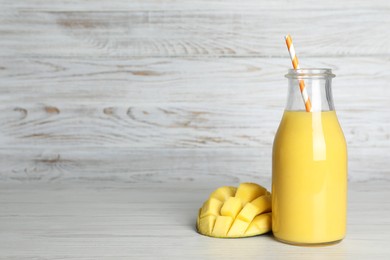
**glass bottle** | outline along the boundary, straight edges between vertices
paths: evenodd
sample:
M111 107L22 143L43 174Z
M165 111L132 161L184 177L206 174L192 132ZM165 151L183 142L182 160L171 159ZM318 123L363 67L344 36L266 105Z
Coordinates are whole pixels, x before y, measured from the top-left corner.
M336 76L328 69L291 69L286 76L288 80L288 96L285 110L274 140L272 158L272 230L276 239L287 243L299 245L309 245L333 243L340 241L344 238L346 231L347 183L347 151L346 142L335 112L331 88L332 78ZM310 112L306 112L299 85L303 79L312 107Z

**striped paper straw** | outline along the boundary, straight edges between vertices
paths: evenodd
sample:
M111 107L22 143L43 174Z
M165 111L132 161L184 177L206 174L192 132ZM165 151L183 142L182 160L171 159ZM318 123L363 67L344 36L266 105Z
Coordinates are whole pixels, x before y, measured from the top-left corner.
M293 45L291 36L290 35L286 35L288 36L285 36L285 39L290 56L293 66L294 69L300 69L298 59L296 55L295 50ZM304 80L300 79L302 80L299 80L299 84L300 90L305 106L307 112L310 112L312 108L311 103L306 90Z

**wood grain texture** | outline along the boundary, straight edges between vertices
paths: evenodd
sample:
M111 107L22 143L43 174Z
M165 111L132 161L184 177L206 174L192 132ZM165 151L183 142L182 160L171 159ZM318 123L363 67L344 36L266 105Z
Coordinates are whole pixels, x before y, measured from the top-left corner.
M141 11L89 11L38 11L33 9L19 10L7 9L0 17L0 32L7 38L2 40L1 56L44 57L162 57L192 56L287 57L283 37L287 33L294 35L294 42L298 48L300 57L339 56L364 56L373 55L381 57L390 55L390 35L385 33L390 26L390 8L339 8L337 3L331 8L314 8L308 4L289 5L292 9L275 9L246 7L246 9L236 9L233 3L221 9L170 10L169 6L156 4L154 9ZM304 15L297 15L297 10Z
M110 2L103 0L84 1L81 3L77 0L58 1L38 0L20 0L16 2L12 0L1 0L2 5L8 9L20 11L142 11L165 10L183 10L194 11L198 10L203 11L207 10L215 11L220 10L224 11L255 10L261 10L265 9L276 10L332 9L332 10L357 9L385 9L389 7L389 3L385 0L374 0L370 1L362 0L337 0L319 1L314 4L311 0L301 0L293 2L289 0L260 1L256 0L248 0L238 3L234 0L141 0L134 0L130 1L124 0L117 0Z
M2 143L1 178L6 181L53 181L91 179L127 181L156 181L189 180L200 172L203 179L210 173L214 181L237 176L270 176L270 154L273 138L279 123L285 103L287 82L283 77L288 60L271 58L231 58L217 59L193 58L169 59L141 58L132 60L28 59L3 59L1 72L0 139ZM390 95L388 70L390 66L389 59L377 58L322 58L320 62L315 58L305 60L306 66L334 67L337 76L334 82L334 94L338 113L349 145L350 180L388 179L390 166L387 156L390 145L390 108L388 104ZM181 148L193 149L206 148L212 150L204 153L215 161L206 161L193 156L204 152L182 152ZM176 155L189 167L197 169L176 170ZM213 150L223 148L238 149L232 152L222 153ZM150 157L155 164L151 170L147 164ZM224 161L231 161L230 168L224 167ZM164 148L173 158L164 156ZM49 155L49 159L41 158L41 154ZM160 155L163 162L157 163ZM255 148L246 151L242 148Z
M347 236L340 244L326 247L298 247L286 245L275 241L270 234L251 238L239 239L218 239L202 236L196 233L195 225L197 210L215 187L210 184L172 185L152 184L106 183L97 185L90 182L79 184L36 184L0 185L0 259L157 259L232 259L314 259L379 259L388 259L390 255L388 245L390 241L390 202L389 182L352 183L349 187L349 198Z
M94 179L137 182L193 181L191 166L195 168L195 173L201 172L200 180L249 177L270 176L270 152L273 138L282 114L286 96L287 83L283 76L290 64L282 37L287 32L292 33L303 67L331 67L337 75L334 84L334 94L337 111L348 142L350 163L350 180L388 179L390 166L387 156L390 146L390 90L389 86L390 54L388 28L390 24L389 5L385 0L369 1L330 1L313 4L309 1L248 1L239 4L235 1L120 1L49 1L45 0L17 1L2 0L0 18L0 147L0 178L4 181L52 181ZM212 159L203 159L204 154ZM304 15L296 16L297 11Z
M259 148L230 148L196 149L192 148L170 149L166 148L156 149L142 149L105 147L83 148L76 145L69 148L57 147L43 148L38 146L31 148L9 148L0 150L0 181L7 183L29 183L33 182L54 183L92 181L128 183L175 183L179 185L183 183L212 183L217 186L222 186L230 183L245 182L249 181L263 183L271 180L271 158L272 150L271 145ZM388 147L349 147L349 181L356 182L362 182L373 180L390 181L388 155Z
M0 85L0 125L3 147L34 145L47 146L99 146L104 145L126 147L269 147L282 115L286 96L287 80L283 77L287 60L270 58L236 59L201 59L137 59L129 61L86 60L18 60L4 59L0 64L3 68L1 74L3 79ZM306 59L307 66L335 67L334 94L337 110L349 144L353 147L369 146L374 147L390 147L390 108L388 104L390 96L389 81L390 59L374 58L323 58L320 63L315 59Z

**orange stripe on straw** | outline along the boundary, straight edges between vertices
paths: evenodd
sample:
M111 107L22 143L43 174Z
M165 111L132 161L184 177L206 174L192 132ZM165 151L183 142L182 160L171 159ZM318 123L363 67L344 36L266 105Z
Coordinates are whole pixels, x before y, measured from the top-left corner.
M304 97L303 93L306 92L305 85L303 80L299 80L299 85L302 96L305 103L305 108L307 112L310 112L311 110L312 105L311 107L311 104L310 99L307 95L307 99L305 101L305 95Z
M295 57L292 61L293 66L294 68L298 68L299 66L297 57L295 55Z
M298 59L295 53L295 50L293 45L291 36L290 35L286 35L288 36L285 36L286 43L294 69L300 69ZM300 90L305 106L307 112L310 112L312 107L311 104L311 103L306 90L304 80L299 80L299 84Z

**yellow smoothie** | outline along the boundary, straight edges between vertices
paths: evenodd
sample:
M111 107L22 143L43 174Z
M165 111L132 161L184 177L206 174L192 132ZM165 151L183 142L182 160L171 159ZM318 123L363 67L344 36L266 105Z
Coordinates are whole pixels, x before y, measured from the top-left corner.
M285 111L274 141L273 152L272 207L272 229L275 237L284 242L296 244L316 244L336 242L344 238L346 231L347 175L347 152L345 139L337 118L335 111L317 112L293 111Z

